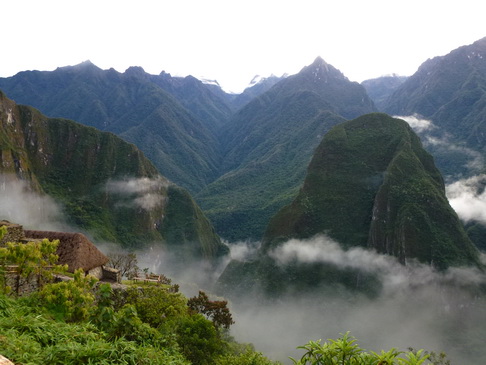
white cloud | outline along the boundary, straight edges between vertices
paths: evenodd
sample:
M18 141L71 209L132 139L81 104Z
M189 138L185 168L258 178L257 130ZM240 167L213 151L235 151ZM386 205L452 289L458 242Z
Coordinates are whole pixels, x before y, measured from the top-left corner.
M295 260L302 263L327 263L346 268L360 269L366 271L381 271L385 268L390 268L396 264L396 260L389 256L379 255L370 250L359 247L352 248L346 251L342 249L339 243L324 235L320 235L308 240L302 240L292 239L281 245L271 252L270 256L283 265Z
M394 116L394 118L398 118L403 120L407 122L417 133L419 133L436 128L436 126L429 120L421 118L417 115L412 115L410 116Z
M120 206L130 207L131 206L140 208L149 211L164 204L166 200L166 189L169 185L169 182L165 178L160 177L152 179L145 177L143 178L133 178L121 180L111 180L107 182L105 187L107 192L119 199L117 203Z
M260 242L242 241L243 242L230 243L226 243L230 251L230 258L234 260L240 261L244 261L248 260L252 258L256 255L258 250L260 246Z
M486 175L482 174L470 178L459 180L446 186L446 194L449 200L449 202L460 218L462 220L466 222L473 221L477 221L486 224Z
M49 196L38 193L32 190L26 182L18 180L12 175L0 175L0 218L15 223L23 225L27 228L33 229L52 230L57 230L65 228L64 220L61 207Z
M466 341L481 328L485 301L474 296L479 287L486 284L486 275L475 268L451 268L444 272L438 272L428 265L412 262L406 266L399 264L394 258L361 248L343 250L338 243L321 234L311 239L301 240L292 239L273 250L270 254L280 265L297 262L304 263L327 263L342 268L353 268L375 274L382 282L382 291L374 297L368 297L359 293L343 293L339 291L326 291L317 287L313 292L299 293L291 292L283 298L262 303L257 300L258 295L244 295L233 299L233 310L236 323L231 331L238 341L252 342L260 352L284 362L287 356L300 357L304 353L294 349L312 340L334 338L347 331L358 338L363 347L377 351L394 347L405 351L408 347L421 348L431 351L445 351L454 364L459 358L465 363L478 363L476 357L461 346L450 348L451 335L448 331L459 331Z

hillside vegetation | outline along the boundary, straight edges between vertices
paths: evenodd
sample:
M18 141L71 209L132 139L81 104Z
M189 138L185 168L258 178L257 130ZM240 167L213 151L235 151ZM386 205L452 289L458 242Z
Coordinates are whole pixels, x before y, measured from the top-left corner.
M159 242L171 245L189 246L196 257L213 259L227 251L208 220L188 193L163 177L139 149L111 133L104 132L65 119L47 118L31 107L17 105L0 92L0 138L1 160L0 171L9 184L14 184L18 179L27 182L31 189L50 195L62 205L68 222L93 235L96 241L117 242L128 248L141 247L153 242Z
M198 365L237 364L271 365L271 361L253 350L251 346L236 343L229 336L229 328L233 322L226 301L211 301L203 292L197 297L188 299L171 287L160 285L155 286L141 284L112 287L107 283L99 283L92 276L85 276L81 269L75 272L73 278L59 282L52 282L53 274L64 273L63 267L55 265L57 257L54 253L59 241L43 241L40 245L34 242L26 243L10 242L0 249L0 353L17 364L158 364L163 365L194 364ZM36 292L24 297L16 297L6 279L13 267L17 268L16 275L24 281L33 280L43 284ZM0 240L6 232L0 226Z
M381 289L381 283L378 277L370 271L350 265L335 265L329 252L330 262L314 260L306 255L305 240L321 237L332 240L344 251L357 247L374 250L379 253L396 257L401 264L416 260L442 270L452 266L481 266L478 251L467 236L461 223L446 199L443 180L431 157L423 148L419 139L406 122L381 113L372 113L337 125L324 136L309 165L304 183L296 198L272 217L267 227L262 244L255 259L241 262L234 260L226 268L218 281L222 292L240 295L246 291L259 291L271 298L282 296L289 292L303 293L308 292L322 294L342 288L365 293L371 296L377 295ZM294 257L282 263L274 257L279 248L288 243L292 244L297 253L302 246L302 255L308 259L302 262Z

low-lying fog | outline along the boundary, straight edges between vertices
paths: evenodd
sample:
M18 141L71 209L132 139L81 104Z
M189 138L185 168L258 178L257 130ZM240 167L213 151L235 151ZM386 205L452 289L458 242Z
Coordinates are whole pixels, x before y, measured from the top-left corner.
M285 364L291 363L287 356L297 357L303 354L297 347L311 340L337 338L349 330L363 348L375 351L394 347L405 351L410 347L446 353L453 364L483 364L486 357L482 344L486 330L483 323L486 313L486 301L479 293L486 283L486 275L477 269L469 268L454 268L440 274L426 265L411 263L405 268L392 258L359 248L343 251L337 243L324 236L318 236L313 239L304 241L290 240L272 253L273 258L283 265L290 260L305 263L325 262L341 267L359 269L379 275L383 283L383 289L380 295L373 299L356 293L332 292L287 296L275 301L264 301L254 293L230 298L230 307L236 322L231 329L231 334L240 342L250 342L266 355ZM230 246L235 256L240 258L248 255L259 245L238 243ZM209 280L198 285L182 285L182 291L189 296L197 295L198 286L211 290L210 283L218 274L214 274ZM186 271L184 276L174 280L190 284L197 277L201 278L200 273ZM165 272L172 271L169 261L161 260L151 268ZM148 256L140 254L142 266ZM155 257L152 249L150 256Z
M272 257L282 265L291 260L303 262L323 262L342 267L348 267L378 274L383 282L383 289L380 295L374 299L356 294L328 293L317 292L310 295L292 295L270 302L260 301L252 292L237 298L230 297L230 307L236 322L231 329L231 334L240 342L252 342L257 350L274 359L290 365L289 356L298 357L302 352L295 348L311 340L336 338L349 330L363 348L376 351L393 347L405 350L409 347L422 348L432 351L445 351L454 364L477 364L486 363L486 351L483 346L486 331L483 322L486 317L486 305L483 293L486 281L486 276L476 269L455 268L443 273L437 273L428 266L411 263L406 267L399 264L392 258L361 249L342 250L337 243L323 236L304 241L291 240L272 252ZM66 229L62 216L62 209L50 198L36 195L20 183L11 184L0 176L0 219L6 219L33 229ZM216 270L208 270L207 266L191 265L191 270L171 267L174 260L155 244L151 249L137 253L140 267L172 277L174 282L181 284L182 291L188 296L196 295L199 288L211 292L212 285L223 270L230 257ZM482 221L484 194L484 189L473 187L483 183L484 177L480 176L476 179L462 180L448 187L448 194L452 204L462 218ZM258 249L258 243L229 243L232 259L245 260ZM478 207L472 215L469 207ZM202 280L201 271L209 274ZM107 252L109 246L103 246L102 250Z

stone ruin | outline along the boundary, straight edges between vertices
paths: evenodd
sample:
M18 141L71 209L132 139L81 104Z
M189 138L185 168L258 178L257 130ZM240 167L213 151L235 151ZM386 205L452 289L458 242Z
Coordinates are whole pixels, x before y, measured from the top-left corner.
M72 273L78 269L83 269L86 275L90 275L95 277L102 281L116 283L121 283L121 275L119 270L107 267L105 267L109 260L86 236L80 233L24 230L22 226L5 220L0 220L0 227L5 226L8 230L0 242L0 247L4 245L8 242L20 242L25 243L44 239L53 240L59 240L59 245L56 253L59 257L58 264L69 266L67 271ZM31 287L25 289L30 292L37 288Z

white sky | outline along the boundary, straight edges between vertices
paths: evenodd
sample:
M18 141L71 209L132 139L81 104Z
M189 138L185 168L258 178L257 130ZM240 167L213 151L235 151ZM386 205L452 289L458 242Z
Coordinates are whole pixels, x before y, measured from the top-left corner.
M357 82L391 73L410 75L428 58L446 54L457 47L471 43L486 36L486 3L482 0L451 1L447 0L294 0L133 0L0 0L0 22L2 33L0 47L0 77L8 77L24 70L53 70L57 67L77 64L88 59L102 69L114 68L121 72L130 66L142 66L147 73L158 74L163 70L177 76L190 75L217 80L225 90L240 92L256 74L264 76L296 73L319 56L340 70L350 79Z

